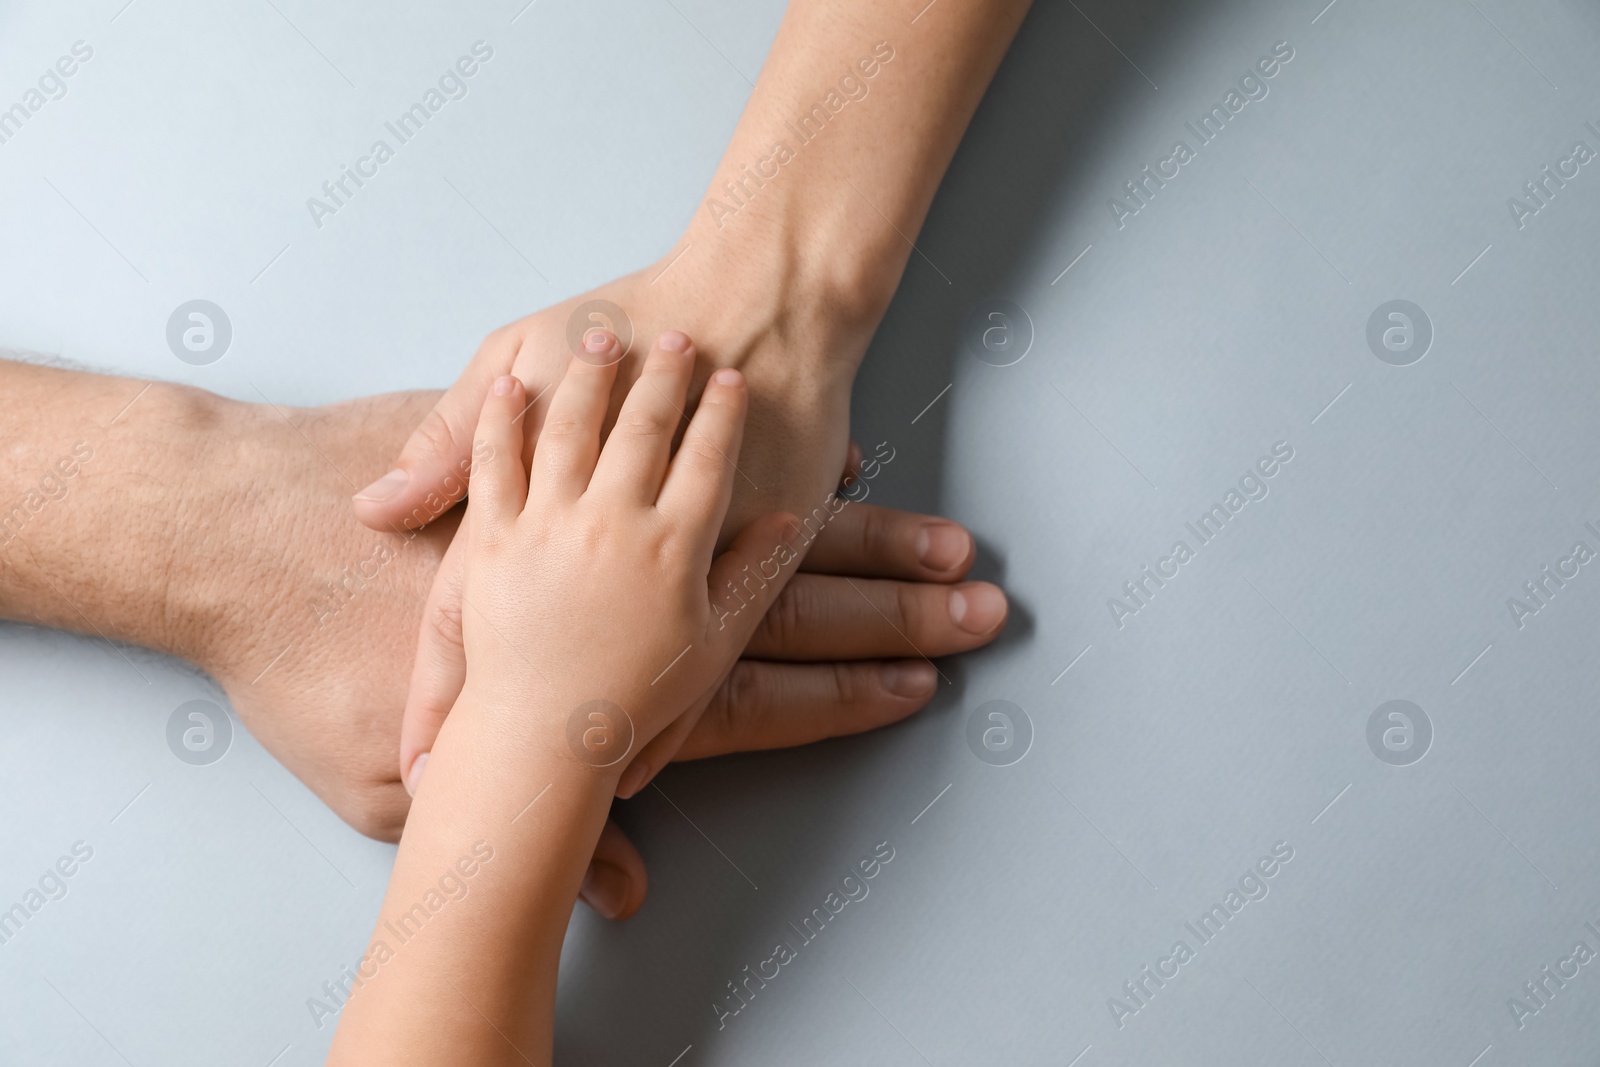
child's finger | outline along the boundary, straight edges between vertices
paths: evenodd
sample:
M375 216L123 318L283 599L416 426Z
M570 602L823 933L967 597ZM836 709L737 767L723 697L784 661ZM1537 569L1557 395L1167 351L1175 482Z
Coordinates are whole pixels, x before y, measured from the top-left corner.
M514 422L526 402L523 382L507 374L494 380L484 402L474 437L469 509L483 522L493 526L514 520L521 512L527 497L527 484L522 459L522 434Z
M708 642L725 656L729 667L748 643L756 628L796 570L803 553L800 521L788 513L776 512L758 517L741 530L727 550L713 560L707 579L712 613Z
M649 506L656 503L668 465L673 438L681 422L695 356L689 338L676 330L660 336L647 357L638 380L632 386L600 455L592 484Z
M584 353L572 359L552 398L532 458L531 491L543 498L580 496L588 486L599 452L600 432L608 407L619 360L618 340L607 331L593 330L584 338Z
M707 384L693 418L673 458L656 505L705 536L707 545L713 544L728 507L735 477L749 396L743 376L737 370L726 368L714 372Z

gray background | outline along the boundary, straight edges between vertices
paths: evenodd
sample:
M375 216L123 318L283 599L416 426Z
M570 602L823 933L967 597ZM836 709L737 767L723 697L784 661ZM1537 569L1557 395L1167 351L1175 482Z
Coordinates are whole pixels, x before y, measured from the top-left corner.
M858 382L855 433L898 449L873 499L951 514L978 533L984 572L1011 590L1015 621L997 646L941 667L951 682L920 717L869 737L668 770L662 787L624 808L653 872L650 903L623 926L577 913L565 960L557 1058L591 1064L1580 1064L1600 1055L1600 964L1591 964L1519 1032L1505 1001L1600 923L1595 701L1600 578L1590 566L1520 631L1505 602L1600 521L1594 292L1600 164L1592 164L1521 230L1505 202L1600 122L1600 14L1580 0L1040 1L964 141ZM95 56L0 154L0 341L109 368L296 404L449 381L488 328L661 256L694 210L776 30L781 2L506 0L440 5L98 0L0 5L0 95L7 105L79 38ZM141 655L145 683L104 644L13 626L0 642L0 898L9 903L78 838L96 856L0 956L0 1063L314 1065L333 1031L313 1027L305 1000L363 950L393 852L348 830L242 732L222 763L192 768L165 746L168 714L217 688L182 665ZM321 232L303 203L478 38L495 47L494 61ZM1296 56L1194 162L1119 230L1107 202L1279 40ZM896 851L870 891L721 1032L710 1005L880 840ZM1220 536L1119 630L1106 601L1159 556L1277 440L1296 455ZM1269 887L1120 1029L1106 1005L1230 887L1280 840L1296 851ZM1026 308L1037 337L1023 362L997 369L962 346L962 321L996 296ZM168 313L195 296L228 309L234 347L209 367L179 364L163 341ZM1427 358L1397 369L1367 349L1367 316L1395 297L1422 305L1436 330ZM1036 732L1025 760L993 768L966 747L966 716L992 698L1019 704ZM1390 767L1367 747L1367 717L1390 698L1417 702L1436 733L1422 762ZM919 0L906 0L897 62L916 64Z

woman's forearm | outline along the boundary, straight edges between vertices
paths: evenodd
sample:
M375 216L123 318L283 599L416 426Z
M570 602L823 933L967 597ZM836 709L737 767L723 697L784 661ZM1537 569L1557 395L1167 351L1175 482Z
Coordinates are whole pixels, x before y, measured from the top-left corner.
M974 111L1029 6L1030 0L875 0L793 0L721 164L687 233L685 255L734 273L758 263L783 286L818 292L836 314L852 314L875 323L893 294L932 199Z

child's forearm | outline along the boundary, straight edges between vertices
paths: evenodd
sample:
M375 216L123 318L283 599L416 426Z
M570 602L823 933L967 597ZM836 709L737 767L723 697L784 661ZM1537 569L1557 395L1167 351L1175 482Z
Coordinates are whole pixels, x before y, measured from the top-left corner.
M605 821L619 768L595 769L572 757L561 731L562 719L527 708L490 708L468 691L458 702L431 755L428 771L411 809L380 918L357 973L359 983L345 1009L329 1060L330 1065L474 1063L546 1065L550 1063L557 970L561 946L588 860Z

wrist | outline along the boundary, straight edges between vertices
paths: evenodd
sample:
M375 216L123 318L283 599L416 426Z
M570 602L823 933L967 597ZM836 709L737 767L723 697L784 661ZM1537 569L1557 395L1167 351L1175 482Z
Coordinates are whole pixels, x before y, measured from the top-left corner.
M158 614L147 632L132 639L193 662L216 675L221 664L220 650L237 646L260 620L249 608L257 593L278 594L282 589L254 589L244 557L265 551L291 555L289 545L266 543L261 534L272 527L266 513L272 505L271 481L259 463L273 434L257 407L196 389L159 385L151 388L151 406L145 413L161 431L160 474L150 482L151 497L138 511L163 517L144 529L141 538L150 565L145 585L162 593L151 600Z
M428 393L390 394L319 408L283 408L238 402L195 390L184 390L170 401L169 432L175 443L167 466L181 472L157 489L166 494L179 483L178 518L162 529L166 559L160 648L200 665L230 689L252 683L270 667L279 672L307 667L350 627L411 635L440 556L454 531L454 516L446 516L421 535L373 532L357 523L349 507L350 487L375 478L436 396Z
M588 795L608 804L626 768L645 743L631 718L607 701L563 702L549 698L547 682L511 681L523 672L512 666L501 672L483 656L474 657L469 649L467 678L430 756L429 777L441 749L492 776L506 774L511 780L551 782L573 796Z

